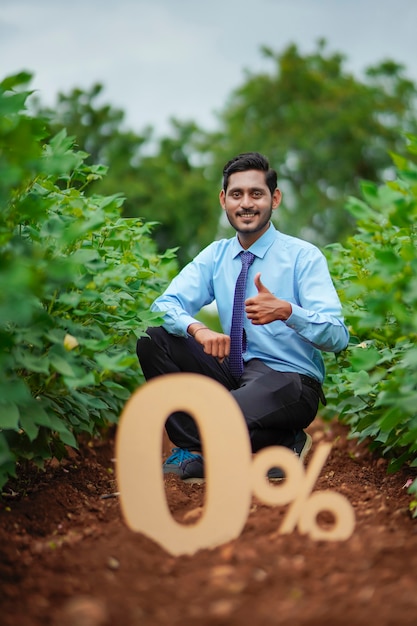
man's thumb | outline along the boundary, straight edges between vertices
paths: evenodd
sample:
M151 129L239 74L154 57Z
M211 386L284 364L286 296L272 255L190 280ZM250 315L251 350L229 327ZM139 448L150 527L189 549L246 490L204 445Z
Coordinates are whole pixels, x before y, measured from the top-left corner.
M254 282L258 292L269 292L269 290L265 287L261 281L261 275L262 274L258 273L255 275Z

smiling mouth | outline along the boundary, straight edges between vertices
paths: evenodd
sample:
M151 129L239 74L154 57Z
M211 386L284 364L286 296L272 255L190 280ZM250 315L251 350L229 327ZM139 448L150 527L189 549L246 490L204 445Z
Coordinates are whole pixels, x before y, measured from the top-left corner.
M247 218L256 217L254 216L258 213L254 212L240 212L238 215L243 218Z

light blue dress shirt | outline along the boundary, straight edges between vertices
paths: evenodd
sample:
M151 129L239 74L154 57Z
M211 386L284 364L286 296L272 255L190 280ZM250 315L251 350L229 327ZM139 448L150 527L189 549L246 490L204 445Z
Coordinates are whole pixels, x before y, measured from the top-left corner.
M259 359L274 370L308 375L322 382L325 374L321 351L339 352L347 346L349 335L341 313L341 305L328 270L327 261L319 249L310 243L281 233L272 225L249 249L256 257L249 270L246 292L248 298L257 295L253 277L260 271L262 284L277 297L292 304L292 314L288 319L264 325L254 325L245 317L245 327L247 338L247 348L243 356L244 360ZM220 320L224 334L230 334L235 284L241 269L239 254L243 249L236 235L234 238L215 241L199 253L173 280L167 289L152 305L152 310L165 313L163 326L171 334L188 337L187 330L189 325L198 321L194 317L204 306L216 301Z

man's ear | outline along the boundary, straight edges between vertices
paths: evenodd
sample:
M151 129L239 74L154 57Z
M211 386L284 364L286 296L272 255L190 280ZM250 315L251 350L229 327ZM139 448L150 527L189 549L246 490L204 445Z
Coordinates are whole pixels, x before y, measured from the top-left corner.
M225 193L224 189L222 189L219 194L219 199L221 207L225 210Z
M274 192L272 196L272 209L277 209L280 204L282 199L282 195L281 191L277 188Z

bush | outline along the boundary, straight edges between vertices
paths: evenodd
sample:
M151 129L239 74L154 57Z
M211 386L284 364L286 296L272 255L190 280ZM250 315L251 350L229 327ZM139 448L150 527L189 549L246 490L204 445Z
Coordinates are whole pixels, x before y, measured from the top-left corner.
M408 156L391 155L397 170L397 179L382 186L364 182L362 186L363 200L351 198L346 208L358 220L357 233L347 240L346 244L328 246L327 254L331 271L336 281L352 336L348 349L334 361L327 359L328 383L328 406L325 415L338 414L341 420L349 425L352 436L361 439L371 438L371 448L389 459L388 471L394 472L405 464L417 468L417 265L416 242L417 204L417 167L414 160L417 150L417 137L409 137ZM417 481L413 481L412 491L417 491Z
M44 125L41 119L28 116L24 110L29 93L25 89L32 76L23 73L5 79L0 85L0 476L0 487L15 473L16 463L28 459L40 465L47 458L64 456L66 445L77 447L77 435L83 432L93 433L110 423L116 422L125 402L141 381L135 350L135 340L156 317L149 312L149 306L176 268L173 250L159 256L150 235L152 224L144 224L138 219L121 219L122 195L85 197L84 190L89 183L105 175L106 169L100 165L85 166L86 153L74 151L73 142L63 131L49 141L45 141Z

